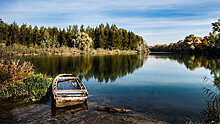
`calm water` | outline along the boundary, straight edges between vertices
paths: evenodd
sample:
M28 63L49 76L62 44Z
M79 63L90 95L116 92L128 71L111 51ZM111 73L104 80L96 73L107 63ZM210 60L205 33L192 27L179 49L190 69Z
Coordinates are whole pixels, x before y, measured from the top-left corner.
M194 120L199 119L202 115L201 113L205 107L205 104L203 100L208 99L207 94L203 93L203 88L210 84L202 81L205 76L213 80L213 75L219 75L220 69L220 58L212 57L181 56L169 55L153 55L145 56L135 55L105 56L88 56L66 57L57 56L27 57L22 59L27 60L34 64L35 68L38 72L53 76L53 77L60 73L72 73L81 78L88 90L89 96L86 105L67 110L53 110L50 105L50 101L40 104L24 104L17 102L16 106L9 104L6 108L5 102L2 103L1 107L4 111L0 113L1 119L5 122L32 122L74 122L74 120L66 121L70 118L75 118L83 120L90 119L101 120L95 117L101 114L95 111L95 106L104 106L130 109L134 112L130 114L141 116L141 119L150 118L170 123L185 123L188 118ZM63 118L61 119L53 117L57 114ZM115 115L110 114L113 119ZM65 112L69 113L67 115L63 114ZM4 113L6 110L9 114ZM93 122L88 120L85 122ZM213 85L211 88L215 88ZM90 117L92 114L93 118ZM11 103L10 101L6 103Z

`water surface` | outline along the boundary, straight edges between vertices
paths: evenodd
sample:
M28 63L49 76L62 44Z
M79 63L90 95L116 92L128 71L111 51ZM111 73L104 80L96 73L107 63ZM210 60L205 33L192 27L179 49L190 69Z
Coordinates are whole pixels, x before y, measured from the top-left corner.
M78 107L77 111L72 111L68 113L68 115L62 115L62 119L54 119L54 113L56 114L63 113L62 109L54 111L50 104L50 100L42 104L36 104L14 107L6 111L10 111L10 116L3 112L1 112L1 119L7 122L6 118L13 118L15 122L74 122L74 120L68 121L68 118L73 118L87 122L91 122L90 120L98 120L102 123L98 117L104 114L95 110L95 106L103 106L132 109L132 113L128 116L134 116L139 119L141 118L144 123L146 118L150 118L161 121L171 123L185 123L189 119L196 120L203 116L201 113L205 108L205 104L203 100L208 99L206 94L203 92L203 88L207 86L207 82L202 82L205 76L213 80L213 75L217 75L220 71L220 58L200 56L183 56L170 54L166 55L161 55L151 55L147 56L139 55L125 55L103 56L74 56L70 57L54 56L43 56L25 57L24 60L29 61L34 64L35 68L38 72L46 74L54 77L58 74L63 73L71 73L81 78L88 90L89 96L86 105ZM114 119L121 115L104 113L106 115L102 118L109 117ZM30 117L34 112L36 117L34 120ZM68 109L72 110L76 109Z

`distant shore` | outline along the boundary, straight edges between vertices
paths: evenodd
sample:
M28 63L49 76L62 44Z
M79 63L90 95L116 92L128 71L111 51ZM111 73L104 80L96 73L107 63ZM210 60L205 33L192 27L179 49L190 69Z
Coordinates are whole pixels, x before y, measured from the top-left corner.
M62 55L66 56L85 55L129 55L138 54L138 51L132 50L121 50L117 49L113 50L97 49L92 49L88 51L83 51L76 48L71 48L63 46L64 47L56 48L39 48L29 47L29 48L25 46L20 45L16 45L16 44L9 46L4 45L6 44L0 44L0 46L1 50L8 54L12 55L21 56L29 56L46 55Z

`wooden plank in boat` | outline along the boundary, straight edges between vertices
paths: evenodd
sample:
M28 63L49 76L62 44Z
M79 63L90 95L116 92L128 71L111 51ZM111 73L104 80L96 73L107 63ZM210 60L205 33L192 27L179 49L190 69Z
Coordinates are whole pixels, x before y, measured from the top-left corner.
M77 79L77 77L57 77L58 81L60 79Z
M85 90L54 90L55 93L84 93L88 91Z

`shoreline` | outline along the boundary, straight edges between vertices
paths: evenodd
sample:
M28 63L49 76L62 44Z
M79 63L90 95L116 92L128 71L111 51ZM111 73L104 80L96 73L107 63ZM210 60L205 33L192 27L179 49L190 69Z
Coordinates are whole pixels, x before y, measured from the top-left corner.
M62 56L71 56L88 55L134 55L139 54L139 52L134 50L121 50L117 49L113 50L97 49L92 49L88 51L83 51L76 48L70 48L65 46L58 48L37 48L31 47L29 48L25 46L19 45L7 46L3 44L0 44L1 50L5 53L10 54L8 55L23 56L37 56L46 55L51 56L55 55Z

